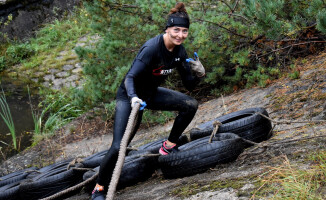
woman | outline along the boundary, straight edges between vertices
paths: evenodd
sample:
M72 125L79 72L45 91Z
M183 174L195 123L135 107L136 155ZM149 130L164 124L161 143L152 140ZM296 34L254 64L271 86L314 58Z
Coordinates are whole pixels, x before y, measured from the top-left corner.
M199 60L190 61L190 65L186 62L187 54L182 44L188 35L189 24L189 18L183 3L177 3L174 9L173 7L169 14L165 33L157 36L147 41L140 49L129 71L126 75L117 92L113 142L108 152L101 163L96 186L92 193L92 199L105 199L104 187L107 187L117 160L121 141L126 128L131 109L138 103L147 102L147 109L158 110L179 111L178 115L175 120L172 129L168 138L162 145L159 151L160 155L165 155L178 151L177 144L178 139L194 117L198 107L198 102L191 97L176 91L159 87L169 75L176 69L180 75L184 86L190 91L198 84L200 80L205 74L205 70ZM143 111L139 111L139 117L134 131L131 138L133 137L140 124ZM193 77L191 69L196 73Z

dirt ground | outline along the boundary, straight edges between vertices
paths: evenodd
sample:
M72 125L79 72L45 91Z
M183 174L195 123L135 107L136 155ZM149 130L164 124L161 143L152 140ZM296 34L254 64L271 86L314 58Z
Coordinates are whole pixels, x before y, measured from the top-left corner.
M292 80L287 77L282 78L273 82L266 88L256 88L240 90L229 95L201 103L194 119L187 129L184 134L189 135L188 131L202 123L228 113L252 107L265 107L273 121L274 129L272 138L262 143L267 145L263 148L256 146L246 149L235 162L217 166L203 173L188 177L176 179L165 179L159 170L147 181L116 191L115 200L128 200L149 199L154 200L165 199L182 199L193 200L212 199L216 200L221 199L225 200L250 199L260 186L256 184L259 177L271 167L282 164L286 160L304 169L310 165L306 158L311 153L325 148L326 137L320 137L313 139L300 140L301 138L322 136L326 136L326 123L306 123L312 120L326 120L326 53L321 53L320 55L303 59L296 64L297 69L300 70L300 78ZM104 121L101 116L97 116L92 113L88 113L69 124L53 137L47 139L2 163L0 172L4 174L31 166L41 167L65 158L76 157L84 157L108 148L112 140L112 122ZM172 121L166 124L150 127L143 126L136 135L131 144L135 147L145 143L168 135L173 123ZM73 200L85 200L90 198L90 194L83 191L66 199ZM293 121L305 121L305 123L293 123ZM284 142L284 141L299 139L295 142ZM219 188L211 186L219 183ZM291 121L291 123L284 123L284 121Z

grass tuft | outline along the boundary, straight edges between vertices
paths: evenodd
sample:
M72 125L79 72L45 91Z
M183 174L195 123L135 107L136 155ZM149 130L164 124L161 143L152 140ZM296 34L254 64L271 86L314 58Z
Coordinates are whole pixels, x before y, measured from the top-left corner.
M314 164L310 166L305 169L301 169L291 163L286 156L282 156L283 164L279 166L275 167L270 167L267 173L262 176L261 181L261 185L254 193L251 198L252 200L256 199L260 199L262 197L272 197L271 199L281 200L286 199L306 200L307 199L320 200L325 199L325 194L321 191L324 191L326 186L326 151L320 152L314 155L312 160Z
M6 100L5 94L2 88L2 92L0 95L0 106L1 110L0 111L0 115L3 120L9 129L12 137L13 145L15 150L17 150L17 144L15 128L14 124L10 110L9 106Z

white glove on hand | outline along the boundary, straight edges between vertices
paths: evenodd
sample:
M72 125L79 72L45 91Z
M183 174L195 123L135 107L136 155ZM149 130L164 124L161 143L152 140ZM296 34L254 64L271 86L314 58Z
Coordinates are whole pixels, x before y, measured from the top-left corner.
M143 104L143 101L137 97L133 97L131 100L131 107L133 108L136 104L137 103L141 104L142 102Z
M198 57L197 58L196 60L191 60L189 61L191 69L195 72L196 72L197 77L200 77L198 78L205 76L205 70Z

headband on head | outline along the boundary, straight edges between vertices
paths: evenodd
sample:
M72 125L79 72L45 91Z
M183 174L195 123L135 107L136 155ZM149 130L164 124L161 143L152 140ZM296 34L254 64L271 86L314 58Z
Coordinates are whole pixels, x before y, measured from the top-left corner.
M189 19L187 18L173 16L169 16L168 19L167 23L166 28L176 26L180 27L189 28L190 24Z

